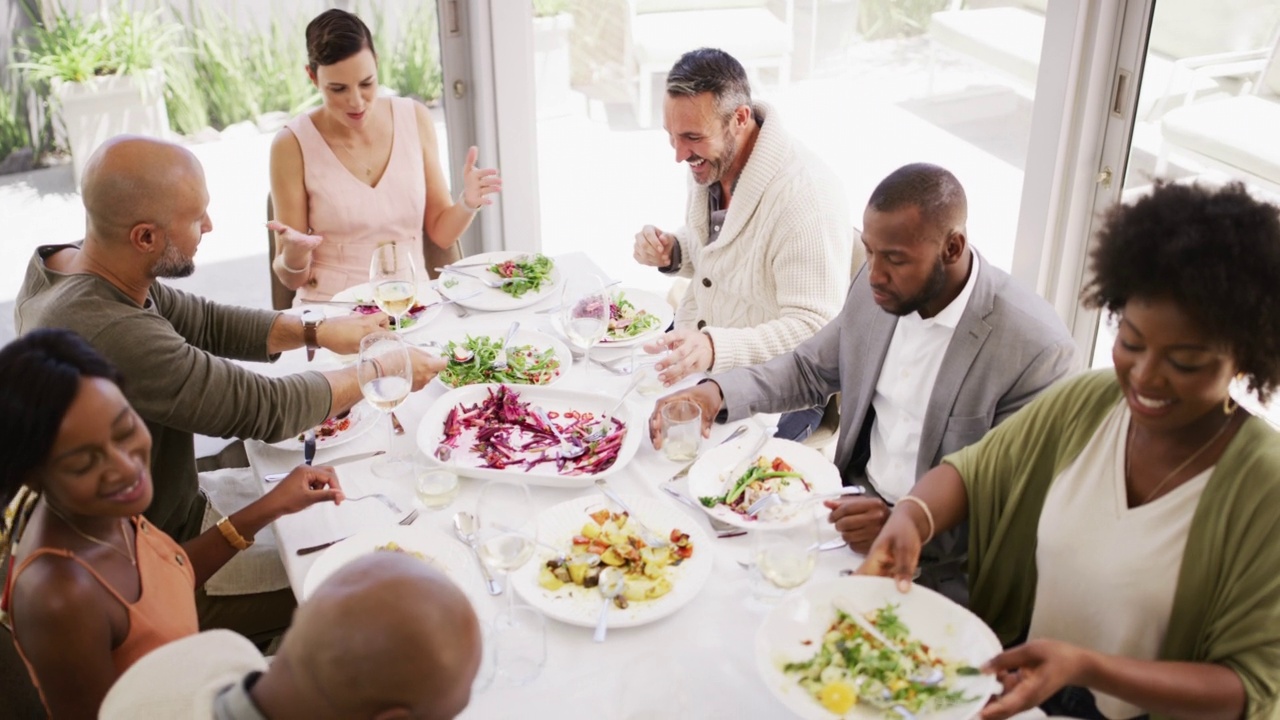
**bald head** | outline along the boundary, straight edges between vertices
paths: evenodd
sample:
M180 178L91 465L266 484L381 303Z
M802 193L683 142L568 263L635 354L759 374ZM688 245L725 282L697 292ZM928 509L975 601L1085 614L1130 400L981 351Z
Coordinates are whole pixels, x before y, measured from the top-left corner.
M175 190L191 189L194 184L204 191L204 175L199 162L191 152L175 144L154 139L134 136L118 136L105 142L88 160L83 173L82 194L87 213L88 235L106 242L127 241L130 228L140 223L168 223L172 220Z
M322 700L334 717L353 718L396 717L401 709L417 719L452 718L465 708L480 660L481 644L477 618L466 596L444 576L418 558L394 552L377 552L349 564L327 579L298 611L275 662L284 662L296 692Z

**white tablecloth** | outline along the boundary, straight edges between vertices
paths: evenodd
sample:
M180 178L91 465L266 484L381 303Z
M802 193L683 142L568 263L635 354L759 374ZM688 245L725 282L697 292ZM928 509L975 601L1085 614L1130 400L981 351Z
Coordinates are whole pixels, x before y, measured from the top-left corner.
M488 688L474 695L462 718L488 719L513 718L683 718L768 719L789 717L788 711L759 683L753 641L765 610L750 600L750 576L736 561L747 560L751 541L745 536L719 540L710 532L711 547L698 550L714 554L714 572L700 595L674 615L642 627L612 630L605 644L592 643L590 630L547 620L547 659L539 679L518 688L498 678ZM317 506L280 520L273 526L292 587L300 595L307 572L320 554L298 557L296 549L335 539L362 529L395 523L400 518L377 502ZM689 514L690 522L707 527L704 515L673 500L657 488L682 466L666 459L646 441L628 465L609 480L622 496L658 498ZM473 313L464 320L449 308L413 338L446 337L475 328L479 323L501 327L518 318L526 328L550 331L550 315L533 312L558 303L558 297L526 309L504 313ZM350 495L376 491L386 493L407 510L414 502L410 479L386 480L373 476L368 461L338 467L339 478ZM445 392L437 383L411 396L396 412L407 432L394 440L396 451L416 452L417 424L429 405ZM616 396L628 384L628 378L576 363L558 386ZM474 511L480 481L464 479L458 499L444 512L423 511L417 521L451 535L451 515L458 510ZM301 454L250 441L248 455L258 475L287 470L301 461ZM324 464L327 458L385 448L388 435L381 425L361 437L318 454L315 464ZM856 568L860 558L847 549L822 552L813 579L834 578L842 568ZM596 489L562 490L531 487L535 512ZM557 258L562 273L600 272L584 254L572 254ZM300 351L287 354L270 373L306 366ZM492 607L480 609L483 616L503 608L507 597L485 597ZM734 427L715 426L707 446L725 437ZM596 349L602 359L630 353L630 349ZM649 411L654 399L634 395L630 403Z

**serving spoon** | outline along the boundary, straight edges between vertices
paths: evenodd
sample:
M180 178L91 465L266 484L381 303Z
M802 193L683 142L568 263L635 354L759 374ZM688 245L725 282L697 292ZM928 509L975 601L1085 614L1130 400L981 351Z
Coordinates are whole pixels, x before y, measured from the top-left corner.
M601 571L598 581L598 588L604 599L597 625L592 639L598 643L604 642L606 638L609 607L624 590L626 584L624 571L615 567L610 567Z

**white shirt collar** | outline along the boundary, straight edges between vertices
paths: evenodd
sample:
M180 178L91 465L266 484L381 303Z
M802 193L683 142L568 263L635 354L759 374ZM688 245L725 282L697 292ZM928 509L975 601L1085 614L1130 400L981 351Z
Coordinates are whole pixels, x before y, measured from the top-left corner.
M966 283L959 294L946 307L930 318L922 318L917 311L907 317L926 327L940 325L954 330L961 318L974 289L979 272L979 255L971 250L971 269Z

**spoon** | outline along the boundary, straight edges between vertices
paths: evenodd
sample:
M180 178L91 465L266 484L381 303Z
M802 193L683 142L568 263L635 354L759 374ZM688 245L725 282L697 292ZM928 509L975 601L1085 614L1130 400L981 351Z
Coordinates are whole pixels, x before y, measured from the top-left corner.
M625 588L625 574L620 568L610 567L601 571L599 577L598 588L604 600L598 622L592 639L599 644L605 641L607 630L607 619L609 607L622 592Z
M571 442L564 437L559 430L548 418L544 410L540 407L535 407L531 409L535 415L550 431L560 441L560 446L558 451L561 458L570 459L581 456L586 449Z
M441 357L444 357L451 362L464 363L470 362L474 356L474 352L463 345L455 344L454 350L446 358L446 346L438 341L434 340L428 340L413 344L418 347L432 347L436 349L440 352Z
M501 585L492 576L488 568L479 556L479 543L476 533L477 522L474 516L464 511L460 511L453 516L453 523L456 536L471 549L485 583L489 595L500 595L503 591Z
M602 423L597 429L584 438L584 442L590 443L602 439L610 434L613 429L613 414L621 408L627 397L640 383L643 379L643 375L637 375L632 381L618 399L617 403L609 410L604 414Z
M518 331L520 324L518 321L513 321L510 327L501 347L495 357L490 364L491 369L500 371L507 369L508 365L507 356L507 348L514 334Z

